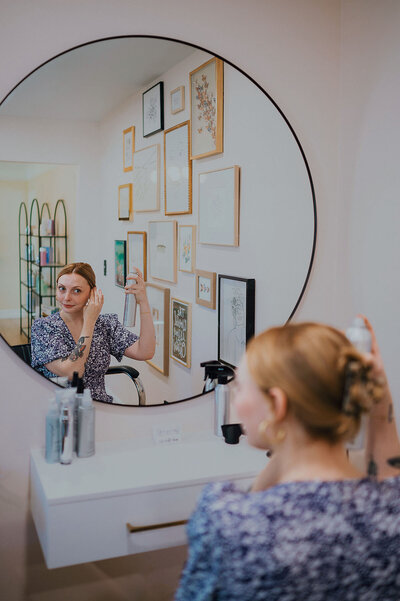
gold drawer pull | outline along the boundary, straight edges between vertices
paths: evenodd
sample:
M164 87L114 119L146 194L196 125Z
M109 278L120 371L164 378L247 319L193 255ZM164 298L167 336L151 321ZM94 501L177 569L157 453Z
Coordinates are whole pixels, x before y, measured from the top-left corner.
M175 526L184 525L186 524L188 520L181 520L179 521L169 522L165 523L155 524L144 526L134 526L129 523L126 524L127 528L130 533L134 533L152 530L171 527Z

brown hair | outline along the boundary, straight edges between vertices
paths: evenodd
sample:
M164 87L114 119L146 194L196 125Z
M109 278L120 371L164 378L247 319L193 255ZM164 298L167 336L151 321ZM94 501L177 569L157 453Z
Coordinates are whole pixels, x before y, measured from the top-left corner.
M94 272L92 268L88 263L80 262L76 262L67 265L61 269L57 277L57 284L60 277L64 275L75 273L83 277L88 283L92 290L96 285L96 277Z
M252 377L261 390L266 393L272 387L280 387L285 393L288 400L288 408L310 436L314 438L321 438L333 443L345 440L350 440L358 433L362 414L370 409L373 400L380 397L379 383L371 377L369 366L364 358L341 332L331 327L315 323L304 323L272 328L260 334L249 343L246 354L248 368Z

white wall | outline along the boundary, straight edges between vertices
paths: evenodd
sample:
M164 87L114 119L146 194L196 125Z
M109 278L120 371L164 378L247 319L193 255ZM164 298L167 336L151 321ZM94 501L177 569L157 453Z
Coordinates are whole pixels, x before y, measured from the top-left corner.
M102 257L108 260L108 275L97 274L98 285L102 288L105 298L104 312L117 312L122 319L123 293L114 284L114 239L126 239L128 231L149 231L148 222L154 220L175 220L179 225L197 225L196 268L219 273L256 279L255 320L256 332L286 321L294 308L305 281L311 257L314 229L312 193L305 165L295 140L283 119L271 102L251 81L226 63L224 69L224 153L192 162L192 214L164 216L164 133L160 132L147 138L142 136L142 90L127 100L101 123L101 158L102 228L99 234L103 241ZM200 392L203 386L203 373L200 362L217 357L218 311L205 308L195 303L195 275L177 270L176 284L151 278L151 265L148 265L148 281L169 288L171 296L192 304L192 337L191 365L190 370L170 358L168 378L144 363L136 364L124 358L124 363L132 363L141 373L149 403L186 398ZM198 209L198 173L234 166L240 166L240 246L232 247L199 244ZM150 145L158 144L160 148L160 210L149 213L135 213L135 187L133 182L133 219L129 222L117 220L117 197L119 185L132 183L135 172L122 172L122 130L135 124L135 149L140 150ZM161 79L164 83L165 111L165 130L190 119L189 73L210 58L205 52L196 51L154 81L149 83L146 89ZM174 115L170 114L169 95L179 84L186 87L186 110ZM129 400L130 382L121 376L118 397Z
M2 284L1 287L2 291L0 299L0 318L19 317L19 270L18 259L19 255L18 246L19 239L18 234L18 219L20 203L26 201L27 197L27 186L26 182L11 181L0 181L0 222L1 226L0 247L0 275ZM25 222L24 214L21 219L23 225Z
M2 29L0 39L0 97L32 69L58 52L79 43L105 36L149 32L191 41L229 59L249 73L272 94L290 120L303 145L314 178L319 214L319 232L316 260L309 287L297 318L322 319L344 327L360 305L372 311L372 318L378 322L378 332L392 376L394 392L399 392L399 382L394 379L398 334L395 326L398 302L398 284L390 285L397 272L393 269L391 225L394 205L391 200L398 192L396 162L398 105L398 70L393 58L398 56L399 4L393 1L285 0L219 0L204 0L201 5L183 0L91 1L71 2L47 0L15 0L2 2ZM168 554L105 562L50 573L45 570L27 508L27 454L30 446L40 444L45 397L50 393L50 384L28 369L24 369L1 347L2 393L0 449L1 473L0 493L2 524L0 577L8 599L62 600L79 599L170 599L184 555ZM139 409L98 408L100 438L112 438L138 432L147 415ZM188 428L199 418L211 427L211 406L149 409L157 419L170 420L172 410ZM373 227L377 214L371 201L366 207L363 200L376 197L387 207L378 214L382 224L380 231ZM360 214L369 236L360 245ZM363 294L353 299L354 290L361 289ZM349 209L355 202L354 215L349 219ZM339 187L339 158L343 177ZM365 275L364 264L373 266Z

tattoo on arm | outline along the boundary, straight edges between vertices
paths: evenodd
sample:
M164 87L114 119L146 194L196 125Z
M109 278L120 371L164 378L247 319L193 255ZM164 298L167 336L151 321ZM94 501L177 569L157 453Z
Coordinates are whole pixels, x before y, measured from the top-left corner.
M367 471L368 475L370 478L375 480L377 478L378 472L378 467L372 456L371 456L370 460L368 464L368 467Z
M388 464L392 467L398 469L400 469L400 456L394 456L396 457L389 458L387 461Z
M85 349L86 348L86 344L84 344L85 338L89 338L89 336L83 336L81 337L80 337L70 355L67 357L62 358L61 361L72 360L70 361L75 361L82 357Z

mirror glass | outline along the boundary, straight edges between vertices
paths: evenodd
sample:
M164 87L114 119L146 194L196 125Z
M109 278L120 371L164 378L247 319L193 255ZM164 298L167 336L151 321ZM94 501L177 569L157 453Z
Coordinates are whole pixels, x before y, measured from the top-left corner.
M174 208L165 215L164 132L191 119L190 73L214 57L190 45L159 38L125 37L91 43L66 52L40 67L16 87L0 106L0 271L2 284L0 296L0 332L11 346L28 342L21 328L26 322L26 310L49 310L44 298L40 307L26 307L26 292L18 245L22 237L22 260L25 250L25 221L19 237L18 218L21 201L27 205L28 219L34 198L40 208L46 203L43 221L53 216L57 200L63 199L67 213L67 261L85 261L92 265L105 298L103 313L117 313L122 320L125 293L116 284L115 240L126 241L129 232L147 232L147 281L151 286L159 347L153 364L123 359L122 364L138 368L149 405L185 399L202 392L204 372L199 363L218 359L218 274L255 279L255 332L287 321L296 309L307 283L315 246L315 202L311 177L302 148L281 111L264 91L229 62L223 62L223 110L220 114L223 151L192 160L187 200L177 182L186 176L178 171L188 151L179 127L166 135L172 166L167 175L167 200ZM172 299L182 302L192 316L186 339L186 360L178 362L180 329L172 331L171 312ZM157 117L152 95L146 92L163 81L164 130L143 136L143 97L147 121ZM196 275L191 268L216 274L216 306L196 302ZM131 381L123 374L105 378L116 402L136 405L138 400ZM176 282L170 275L160 278L165 272L160 251L168 252L169 233L153 233L158 227L177 228ZM233 245L201 241L213 234L213 228L232 222L237 214L238 232ZM170 328L164 328L160 314L164 294L169 294ZM192 237L192 257L188 264L184 234ZM133 160L123 143L131 136L134 149ZM63 216L60 210L56 219L57 232L63 233ZM209 212L199 220L199 196ZM213 97L204 87L204 100L213 108ZM34 206L31 232L39 234ZM230 184L237 181L237 205ZM129 216L129 193L132 184L132 210ZM176 226L152 225L159 222L176 222ZM204 184L205 178L214 177L214 183ZM193 134L200 135L204 120Z

